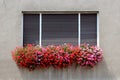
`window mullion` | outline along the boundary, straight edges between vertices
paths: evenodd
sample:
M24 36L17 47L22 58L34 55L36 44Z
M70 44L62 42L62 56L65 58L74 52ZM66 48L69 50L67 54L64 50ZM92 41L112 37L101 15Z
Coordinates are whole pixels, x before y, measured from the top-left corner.
M99 15L97 13L97 46L99 46Z
M39 45L42 46L42 14L40 12L39 21Z

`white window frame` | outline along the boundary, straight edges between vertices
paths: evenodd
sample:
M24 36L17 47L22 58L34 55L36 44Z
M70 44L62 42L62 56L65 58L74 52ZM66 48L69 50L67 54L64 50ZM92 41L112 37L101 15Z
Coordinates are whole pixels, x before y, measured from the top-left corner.
M40 20L39 25L39 36L40 34L39 39L39 45L42 46L42 13L40 13L39 16L39 22Z
M39 45L42 46L42 13L39 13ZM80 46L81 42L80 43L81 39L81 34L80 36L81 32L81 30L80 32L81 28L81 24L80 21L81 23L80 17L81 19L81 13L78 13L78 46ZM100 44L99 39L99 13L95 13L97 14L97 46L101 46L100 45L99 42ZM22 36L21 44L22 43L21 45L23 45L23 17L24 17L22 13L22 20L21 22L22 28L21 27L22 31L21 29ZM88 14L89 14L89 13L88 12Z
M97 46L99 47L100 46L99 37L100 36L99 31L100 33L99 28L99 13L97 13Z

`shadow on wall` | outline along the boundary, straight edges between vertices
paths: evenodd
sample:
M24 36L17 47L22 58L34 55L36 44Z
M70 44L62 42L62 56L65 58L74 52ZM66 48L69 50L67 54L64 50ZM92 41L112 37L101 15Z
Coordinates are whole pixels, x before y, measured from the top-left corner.
M41 70L30 71L26 70L20 70L21 75L23 79L24 80L117 80L112 72L109 71L105 62L106 61L102 61L102 62L98 64L99 65L91 69L86 69L78 67L77 68L73 67L71 67L67 69L57 70L52 68Z
M67 79L70 80L117 80L114 74L108 70L107 66L105 62L106 61L102 61L102 62L97 65L97 66L92 69L84 69L80 68L82 69L77 68L75 71L75 69L71 69L71 73L73 73L69 76L72 76L71 79Z

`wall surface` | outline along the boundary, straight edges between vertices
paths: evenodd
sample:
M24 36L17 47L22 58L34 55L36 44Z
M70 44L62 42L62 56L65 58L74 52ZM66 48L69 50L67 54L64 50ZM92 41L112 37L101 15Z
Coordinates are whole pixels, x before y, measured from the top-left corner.
M120 80L120 76L119 78L120 72L120 46L119 47L120 41L120 4L119 6L120 0L0 0L0 80ZM99 11L99 15L100 37L100 47L103 49L104 53L104 61L94 68L89 70L81 69L82 68L73 69L72 67L68 69L58 71L51 68L47 70L38 70L31 72L30 72L26 70L22 70L18 69L18 68L13 60L12 61L11 55L11 51L17 46L23 45L22 44L22 11Z

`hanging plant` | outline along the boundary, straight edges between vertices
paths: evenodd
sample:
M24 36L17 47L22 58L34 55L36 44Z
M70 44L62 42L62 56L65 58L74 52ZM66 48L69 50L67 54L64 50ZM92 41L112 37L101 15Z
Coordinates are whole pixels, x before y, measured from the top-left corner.
M67 44L55 46L54 45L50 45L46 47L43 47L35 46L31 44L28 44L24 47L18 47L13 51L12 52L12 57L13 59L19 67L24 68L26 68L30 70L33 70L37 68L39 69L52 67L57 68L57 69L64 68L68 67L72 65L77 65L83 67L94 67L97 63L101 61L103 57L103 53L101 49L99 47L95 46L91 46L87 44L82 44L79 46L75 46Z

